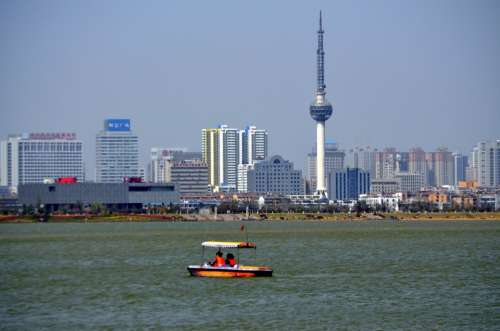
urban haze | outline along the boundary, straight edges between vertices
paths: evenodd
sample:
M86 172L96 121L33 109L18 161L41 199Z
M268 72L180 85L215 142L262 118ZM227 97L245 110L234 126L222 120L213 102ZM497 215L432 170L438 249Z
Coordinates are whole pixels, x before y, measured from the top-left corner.
M157 146L186 147L191 151L200 151L200 129L224 124L241 128L251 124L269 131L269 155L280 154L302 169L315 141L315 123L310 119L308 107L314 97L317 15L322 8L325 28L325 73L328 98L333 106L333 114L326 126L326 140L335 140L342 149L369 145L376 148L391 147L403 150L418 146L429 152L441 146L467 154L477 142L498 139L500 118L500 3L496 1L318 1L296 2L283 1L231 2L150 1L146 3L130 1L2 1L0 5L0 134L4 140L9 133L50 132L75 132L84 143L87 178L94 179L96 136L105 118L130 118L132 128L139 138L140 166L146 166L151 148Z

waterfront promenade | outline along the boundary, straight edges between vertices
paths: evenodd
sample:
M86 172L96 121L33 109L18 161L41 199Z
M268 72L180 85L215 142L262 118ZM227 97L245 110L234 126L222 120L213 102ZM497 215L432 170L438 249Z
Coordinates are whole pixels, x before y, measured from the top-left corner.
M299 221L303 220L340 221L369 221L384 220L407 221L429 221L433 220L458 221L500 221L500 212L443 212L409 213L396 212L380 213L316 213L312 212L296 213L279 212L275 213L253 213L248 215L237 213L229 214L205 215L184 213L168 214L123 214L101 215L91 215L85 214L77 215L71 214L50 216L48 222L143 222L152 221L167 222L172 221L177 222L181 221L192 222L215 221ZM14 215L0 215L0 223L30 223L39 221L38 216Z

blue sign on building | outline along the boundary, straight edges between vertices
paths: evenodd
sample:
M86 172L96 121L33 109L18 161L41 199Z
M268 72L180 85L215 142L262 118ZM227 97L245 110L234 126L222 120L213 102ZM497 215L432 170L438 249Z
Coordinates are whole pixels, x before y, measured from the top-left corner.
M129 131L131 130L130 119L106 119L105 122L105 127L106 131Z

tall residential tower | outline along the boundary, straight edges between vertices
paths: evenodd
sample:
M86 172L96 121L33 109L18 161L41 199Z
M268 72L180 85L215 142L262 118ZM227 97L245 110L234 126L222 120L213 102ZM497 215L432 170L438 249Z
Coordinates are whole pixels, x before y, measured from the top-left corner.
M326 100L326 86L324 82L324 60L323 37L324 32L322 26L322 16L320 10L318 37L317 60L317 86L315 99L310 106L310 115L316 122L317 139L316 143L317 153L316 161L317 177L316 194L326 198L327 194L327 191L325 183L325 168L324 164L325 144L325 122L329 119L332 114L332 105Z

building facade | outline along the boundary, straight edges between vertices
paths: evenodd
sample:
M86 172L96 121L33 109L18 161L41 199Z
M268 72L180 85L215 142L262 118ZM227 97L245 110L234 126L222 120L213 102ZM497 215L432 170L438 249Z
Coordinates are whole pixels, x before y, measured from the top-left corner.
M19 203L38 207L38 204L42 204L50 211L54 211L59 209L64 206L69 207L78 205L89 206L93 204L100 204L105 206L112 210L120 210L141 209L149 205L167 205L179 202L179 195L174 184L121 183L90 183L60 184L57 183L53 184L24 184L19 186Z
M182 195L191 194L205 194L209 192L208 185L208 166L205 161L197 160L184 160L180 161L174 161L171 166L171 182L175 184L179 193Z
M293 169L293 163L282 158L281 156L275 155L268 159L254 164L253 168L247 171L248 192L264 194L271 193L286 195L292 195L303 194L302 171Z
M344 170L330 172L328 176L329 198L332 200L340 200L344 201L353 200L357 200L360 194L365 194L370 192L370 176L369 172L356 168L347 168Z
M131 131L131 124L129 119L106 119L104 122L104 128L96 136L96 182L101 183L119 183L123 181L124 177L139 177L139 159L138 136Z
M221 186L234 188L236 191L237 183L237 167L240 159L239 150L239 139L240 135L238 129L230 128L226 125L222 125L217 128L202 129L202 159L207 163L209 171L209 183L213 191L218 191Z
M395 175L395 179L399 182L399 191L405 193L414 193L419 191L425 186L424 181L424 175L420 173L399 172Z
M201 152L188 152L186 148L173 148L153 147L151 150L151 154L150 161L148 165L148 181L155 183L164 183L171 182L171 169L172 165L175 161L198 160L202 159Z
M397 170L397 153L395 148L384 148L383 151L375 153L375 179L388 179L393 178Z
M500 139L495 141L478 143L473 152L474 156L475 177L478 181L480 187L500 187Z
M268 134L267 130L263 129L258 129L254 126L249 126L244 129L239 131L239 164L252 164L257 161L262 161L268 157Z
M375 152L377 152L377 149L373 149L368 146L366 147L356 147L346 152L345 167L354 168L358 168L362 170L370 173L371 178L373 178L375 171Z
M202 159L207 163L209 170L209 184L213 191L218 191L220 190L236 192L238 188L238 176L239 172L238 167L240 165L252 164L258 162L267 158L268 152L268 131L263 129L258 129L254 126L249 126L243 130L228 127L227 125L222 125L217 128L208 128L202 130Z
M384 195L397 193L401 191L400 186L399 180L395 179L389 179L373 179L371 182L370 189L370 193L375 194L379 194Z
M248 191L248 171L253 169L254 168L254 164L239 164L238 167L238 183L237 185L239 194L240 193L247 193Z
M428 185L427 180L427 174L426 155L425 151L419 147L414 147L409 150L409 154L408 171L410 173L418 173L423 175L424 179L424 185Z
M453 158L452 153L448 151L446 147L442 147L433 152L426 153L427 175L427 184L431 186L435 186L439 187L445 185L454 185L454 176L453 172L454 168L454 162Z
M467 169L469 165L468 162L468 157L460 153L454 153L453 156L454 165L454 169L453 173L454 179L453 185L458 186L458 183L467 179Z
M83 142L76 139L76 134L72 133L32 133L28 135L10 135L8 139L0 142L0 185L9 187L15 192L18 185L30 183L43 183L44 179L49 178L53 179L60 177L77 177L78 181L85 181L83 157Z

